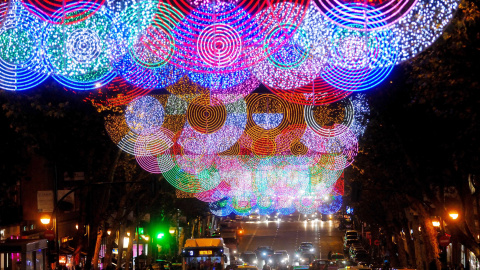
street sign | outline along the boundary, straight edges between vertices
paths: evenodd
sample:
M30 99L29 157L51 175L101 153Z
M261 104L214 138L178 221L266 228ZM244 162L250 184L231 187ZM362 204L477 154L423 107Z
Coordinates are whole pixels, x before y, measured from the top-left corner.
M439 240L439 245L443 247L445 247L449 245L450 243L450 236L448 235L443 235L439 237L438 242Z
M45 238L48 240L54 240L55 236L55 234L53 230L46 230L44 233Z
M374 243L374 245L379 246L380 245L380 241L379 240L375 240Z

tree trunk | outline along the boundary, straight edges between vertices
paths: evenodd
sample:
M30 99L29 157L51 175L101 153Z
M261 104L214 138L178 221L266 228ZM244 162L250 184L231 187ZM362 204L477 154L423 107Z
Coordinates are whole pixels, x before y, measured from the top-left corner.
M121 269L121 266L123 262L123 258L124 242L125 230L125 226L124 224L120 224L119 235L119 242L118 253L117 268L116 268L117 270Z
M98 262L99 260L99 256L102 240L103 233L104 229L103 230L104 226L102 226L102 228L98 230L95 247L95 251L94 252L92 261L93 267L94 270L98 270L99 269L98 265L99 266Z

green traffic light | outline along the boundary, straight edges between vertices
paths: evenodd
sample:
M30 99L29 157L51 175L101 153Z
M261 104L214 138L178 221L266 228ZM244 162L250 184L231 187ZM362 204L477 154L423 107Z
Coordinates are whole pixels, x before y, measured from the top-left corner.
M164 234L165 233L160 233L157 235L157 239L159 239L163 238Z

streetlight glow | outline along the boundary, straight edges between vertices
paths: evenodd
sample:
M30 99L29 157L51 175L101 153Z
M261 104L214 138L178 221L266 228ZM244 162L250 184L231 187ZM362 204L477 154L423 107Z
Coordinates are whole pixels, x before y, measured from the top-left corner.
M449 215L453 220L456 220L458 218L459 214L457 212L453 211L454 212L450 212Z
M50 223L50 218L48 217L42 217L40 220L42 224L46 225Z

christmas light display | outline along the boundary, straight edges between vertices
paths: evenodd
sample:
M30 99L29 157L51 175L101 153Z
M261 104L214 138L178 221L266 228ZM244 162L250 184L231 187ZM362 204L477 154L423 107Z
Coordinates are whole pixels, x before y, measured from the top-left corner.
M52 24L75 24L81 21L85 20L94 15L94 13L100 9L104 2L104 0L36 0L21 0L24 5L32 14L45 21Z
M359 1L329 0L313 0L319 10L338 25L345 28L356 28L352 25L364 25L366 29L380 29L388 26L394 23L407 14L416 4L417 0L402 0L404 1L388 0Z
M129 6L116 18L116 27L109 33L110 57L111 62L117 73L130 83L143 88L152 89L165 87L174 83L185 74L183 70L170 64L171 57L177 53L173 32L177 23L185 16L176 9L166 4L157 2L152 0L139 2Z
M53 74L53 78L66 87L77 90L92 90L108 84L116 75L111 66L108 57L107 33L113 28L112 20L112 16L106 8L102 6L92 15L86 19L76 23L67 25L49 24L45 30L43 44L48 62ZM64 11L68 14L78 13L84 11L78 6L73 5Z
M153 89L146 89L129 83L121 77L115 77L111 82L104 86L94 91L91 91L89 96L85 99L96 105L101 105L111 107L116 107L124 105L129 103L136 98L144 96L148 94Z
M396 23L390 26L389 28L393 33L394 37L399 40L394 43L400 48L394 49L400 53L396 63L410 59L414 57L432 44L442 34L444 29L452 17L459 4L459 0L443 0L439 1L431 0L418 0L417 4L413 7L411 11Z
M302 17L294 18L289 17L289 20L283 20L281 25L271 23L264 40L264 48L266 59L258 63L251 67L253 74L266 86L278 89L287 90L302 87L312 82L320 73L325 64L327 48L328 46L326 37L329 30L324 22L324 18L317 12L313 6L309 6L304 21ZM274 6L271 12L260 13L257 17L260 22L272 17L271 13L273 12L274 16L280 16L289 10L303 9L288 2Z
M352 25L352 29L347 29L339 27L334 27L334 30L329 38L332 39L332 43L327 64L321 75L326 82L339 89L347 91L363 91L371 88L382 82L390 73L397 60L398 56L394 42L396 41L391 30L373 30L369 29L361 30L362 25Z
M227 216L231 214L233 210L233 209L231 206L231 199L229 198L224 198L220 200L217 200L219 201L209 203L209 208L212 213L213 214L217 216Z
M343 200L342 196L338 195L339 196L329 196L325 199L322 202L318 208L319 212L325 215L329 215L334 214L340 210L341 206L342 206Z
M30 89L38 85L47 79L49 74L45 61L45 57L43 49L41 45L41 40L37 37L47 25L43 21L29 13L21 4L14 2L11 6L3 21L0 30L0 89L14 91L18 91ZM0 5L0 13L6 12L8 4L4 3Z

